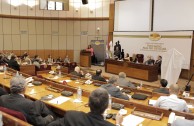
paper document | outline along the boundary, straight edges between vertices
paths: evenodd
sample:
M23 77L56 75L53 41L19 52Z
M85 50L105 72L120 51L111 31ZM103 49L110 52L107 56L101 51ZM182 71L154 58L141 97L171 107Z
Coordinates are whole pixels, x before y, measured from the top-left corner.
M49 101L49 103L56 104L61 104L69 100L70 98L62 96L60 96L56 98Z
M188 103L187 107L192 109L193 107L194 109L194 106L193 105L189 105Z
M158 101L156 100L154 100L150 99L148 104L152 106Z
M62 80L58 82L63 83L63 81L64 81L68 82L66 83L71 82L71 80Z
M145 119L141 117L130 114L129 115L123 118L123 120L122 125L125 126L136 126L144 121Z
M59 79L59 77L57 76L54 77L50 79Z

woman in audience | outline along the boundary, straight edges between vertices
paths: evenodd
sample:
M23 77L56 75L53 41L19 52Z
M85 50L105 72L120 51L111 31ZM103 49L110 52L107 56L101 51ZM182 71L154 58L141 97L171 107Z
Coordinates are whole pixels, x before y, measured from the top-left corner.
M12 55L10 60L8 64L9 67L15 70L20 71L20 66L16 60L17 57L14 55Z
M53 63L53 59L51 55L48 55L48 59L47 60L48 64L52 64Z

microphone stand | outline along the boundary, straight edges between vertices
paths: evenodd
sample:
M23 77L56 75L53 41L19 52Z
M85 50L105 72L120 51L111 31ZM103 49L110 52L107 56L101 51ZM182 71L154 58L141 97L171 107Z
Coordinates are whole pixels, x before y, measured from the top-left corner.
M189 84L191 80L194 75L194 73L193 73L190 78L188 82L185 87L185 91L190 91L191 89L191 88L190 84Z

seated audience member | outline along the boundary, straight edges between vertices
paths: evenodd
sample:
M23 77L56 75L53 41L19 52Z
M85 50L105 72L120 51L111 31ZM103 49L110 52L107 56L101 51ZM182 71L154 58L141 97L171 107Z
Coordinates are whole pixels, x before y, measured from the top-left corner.
M117 82L118 86L129 87L135 88L135 86L130 82L126 79L126 74L124 72L120 72L119 75L119 79L118 77Z
M25 58L26 56L27 58L28 54L29 53L25 52L24 53L21 57L22 60L26 59Z
M154 63L154 61L151 56L147 56L147 59L144 63L144 64L149 65L153 65Z
M7 94L7 92L4 88L0 87L0 96Z
M39 56L37 55L35 55L33 61L32 59L32 63L37 67L40 68L40 61L41 63Z
M56 62L62 62L61 56L60 58L59 56L56 60Z
M70 74L81 77L84 77L84 75L83 71L81 71L80 67L76 66L73 72L70 73Z
M24 62L25 62L30 65L32 64L31 58L30 60L28 53L24 58Z
M161 88L155 89L152 91L155 92L167 94L169 94L169 90L165 87L168 85L168 81L164 79L162 79L160 80Z
M54 63L53 62L53 59L51 55L48 55L47 63L48 62L50 64Z
M170 95L171 96L163 96L159 97L157 101L154 106L157 107L165 108L166 109L170 109L183 112L189 112L189 110L187 106L187 103L183 100L178 98L178 96L177 96L179 93L180 88L179 87L177 84L172 84L169 89Z
M185 119L177 118L172 124L171 126L194 126L194 120L189 120Z
M20 66L16 60L16 56L14 55L12 55L10 60L8 64L9 67L15 70L20 71Z
M129 97L126 95L122 94L122 93L119 88L115 87L117 86L117 78L114 76L110 77L110 78L108 82L108 84L105 84L101 85L101 87L107 90L110 95L114 97L123 99L128 100L129 100Z
M131 62L136 63L138 61L136 55L137 54L133 54Z
M124 59L130 61L130 58L129 53L127 53Z
M29 123L36 126L44 126L48 124L53 121L55 116L46 106L43 102L39 101L33 101L29 99L26 99L24 95L26 88L26 82L24 78L19 76L20 77L13 77L10 82L10 90L11 94L1 96L0 99L0 106L1 106L23 113Z
M0 65L6 65L7 64L4 60L4 59L3 55L0 55Z
M105 77L104 79L101 75L102 71L103 70L99 69L97 70L96 71L96 75L93 75L92 78L94 80L102 81L106 82Z
M64 60L64 63L70 63L70 60L67 54Z
M66 111L66 112L63 118L57 120L49 124L48 126L115 126L115 124L113 124L105 120L104 121L103 114L106 109L107 109L108 105L109 98L108 93L105 89L101 88L98 88L91 93L89 97L89 101L88 104L90 108L90 112L89 113L85 113L80 111ZM116 119L116 125L121 125L122 119L123 118L121 115L117 114Z

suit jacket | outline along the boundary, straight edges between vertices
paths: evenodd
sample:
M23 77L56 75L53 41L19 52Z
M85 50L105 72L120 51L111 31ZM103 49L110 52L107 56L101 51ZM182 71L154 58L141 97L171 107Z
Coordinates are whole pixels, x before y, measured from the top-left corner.
M169 90L166 88L157 88L159 89L154 89L153 92L156 92L165 94L169 94Z
M9 67L15 70L20 71L20 66L17 62L16 60L11 59L8 64Z
M1 87L0 88L0 96L7 94L7 91Z
M32 101L23 97L22 95L18 94L10 94L8 95L4 95L0 97L0 106L1 106L17 111L22 112L26 118L29 123L34 125L37 126L44 126L48 124L49 122L47 115L46 117L42 117L40 113L38 113L36 107L34 103L34 101Z
M97 75L93 75L92 78L94 80L96 80L106 82L105 78L102 77Z
M101 85L101 87L107 90L109 94L113 97L119 98L127 100L129 100L129 97L126 95L122 94L122 93L119 88L118 88L111 84L105 84Z
M124 78L121 78L117 79L117 82L119 86L128 87L136 88L135 87L131 82L130 82Z
M76 72L77 71L72 71L74 72L69 73L76 76L82 77L85 76L81 74Z
M67 111L62 119L57 120L49 124L48 126L116 126L111 123L105 120L104 120L102 115L98 115L91 112L87 113L82 112L78 111Z

